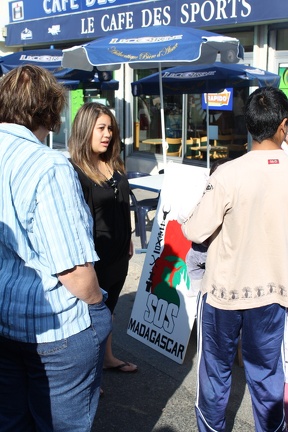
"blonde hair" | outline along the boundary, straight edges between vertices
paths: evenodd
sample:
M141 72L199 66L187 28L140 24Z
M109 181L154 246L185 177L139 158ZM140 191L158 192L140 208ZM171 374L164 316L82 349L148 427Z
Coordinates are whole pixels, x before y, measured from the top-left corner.
M26 127L33 132L41 126L51 131L59 131L61 124L61 112L65 105L65 90L63 86L58 83L56 78L47 70L37 66L29 65L25 65L12 70L3 77L0 81L0 122L15 123Z
M73 122L71 133L69 140L69 151L72 162L79 166L84 173L95 182L99 184L103 183L103 177L95 170L95 166L93 162L92 152L92 148L91 144L94 127L99 116L105 114L111 118L112 137L106 152L100 155L100 159L108 164L113 171L125 172L124 165L120 157L121 145L119 130L116 119L107 106L98 103L92 102L90 103L85 103L78 111Z

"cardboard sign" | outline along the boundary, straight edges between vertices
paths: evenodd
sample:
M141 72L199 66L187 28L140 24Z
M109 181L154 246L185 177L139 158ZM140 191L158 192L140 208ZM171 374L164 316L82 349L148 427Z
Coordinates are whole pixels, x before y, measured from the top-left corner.
M154 221L143 269L127 330L128 334L178 363L183 363L191 331L195 320L196 310L196 297L189 295L190 283L185 260L187 253L192 244L183 236L181 226L177 221L178 211L186 213L195 206L201 197L206 185L208 172L206 168L176 164L168 164L165 170L165 176L157 211Z

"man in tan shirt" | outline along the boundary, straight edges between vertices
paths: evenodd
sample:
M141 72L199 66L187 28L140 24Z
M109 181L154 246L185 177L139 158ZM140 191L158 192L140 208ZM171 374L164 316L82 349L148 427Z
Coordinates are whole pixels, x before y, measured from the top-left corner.
M283 338L285 309L288 305L288 160L281 146L288 129L288 101L283 91L273 88L263 88L255 91L248 99L245 109L246 126L253 139L252 150L246 154L221 166L210 178L204 195L193 213L182 225L183 234L192 242L201 243L210 239L198 313L198 323L200 327L198 384L196 411L199 431L225 431L225 413L231 386L231 369L235 357L240 331L242 332L242 346L245 371L252 401L256 432L282 431L285 427L283 408L283 386L284 380L281 350Z

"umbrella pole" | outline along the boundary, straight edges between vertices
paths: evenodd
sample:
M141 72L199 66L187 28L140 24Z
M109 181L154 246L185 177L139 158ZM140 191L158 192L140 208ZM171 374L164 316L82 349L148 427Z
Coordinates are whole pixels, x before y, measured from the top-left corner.
M183 94L182 97L182 151L181 156L182 164L184 161L184 156L186 152L187 131L187 94Z
M207 168L210 169L210 147L209 130L209 96L208 92L206 95L207 99L206 110L206 120L207 138Z
M159 80L160 100L160 114L161 122L162 140L163 160L164 168L165 170L167 159L167 146L165 128L164 104L163 90L162 75L161 65L159 62L159 68L158 66L159 74Z

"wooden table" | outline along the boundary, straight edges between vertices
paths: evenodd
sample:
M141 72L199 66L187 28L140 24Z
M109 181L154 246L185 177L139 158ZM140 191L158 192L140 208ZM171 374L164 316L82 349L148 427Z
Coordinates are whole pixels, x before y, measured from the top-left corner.
M156 153L161 153L161 149L160 146L162 146L162 139L160 138L150 138L148 139L142 140L141 143L144 144L148 145L155 146Z
M213 158L218 158L220 153L221 157L224 153L224 157L227 157L228 155L228 150L227 146L208 146L208 151L210 151L210 156ZM193 147L193 150L199 150L201 152L207 152L207 146L198 146L200 147L195 147L195 149Z

